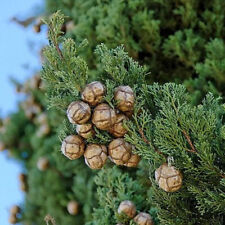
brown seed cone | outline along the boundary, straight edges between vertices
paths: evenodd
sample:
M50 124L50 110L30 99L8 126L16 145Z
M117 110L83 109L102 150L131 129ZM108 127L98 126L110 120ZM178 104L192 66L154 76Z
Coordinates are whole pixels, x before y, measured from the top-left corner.
M85 103L81 101L74 101L76 102L72 102L68 107L67 112L67 116L70 122L70 123L75 124L83 124L87 122L90 119L91 115L91 110L88 104Z
M128 131L124 128L123 121L128 119L125 115L121 114L118 114L117 117L117 119L115 123L112 127L112 128L109 129L109 131L113 136L118 137L124 137L124 136L127 132Z
M131 145L123 140L125 139L120 138L116 138L118 139L115 139L110 143L108 148L109 150L109 157L111 161L118 165L124 165L128 162L131 157L132 153L132 145Z
M143 212L139 213L134 219L134 223L135 222L139 225L152 225L154 224L151 216L147 213L141 213Z
M34 26L33 24L33 29L35 33L39 33L41 30L41 26L37 24L35 24Z
M116 100L117 104L117 108L123 112L129 112L133 110L134 106L134 94L132 89L128 86L120 86L115 89L114 98Z
M18 219L17 219L16 215L10 215L9 220L8 220L10 224L14 224L18 223Z
M38 124L47 124L48 122L47 116L46 113L43 112L37 116L36 121Z
M88 124L77 125L76 128L76 132L81 136L86 139L90 138L90 137L94 136L95 133L93 127L92 123L86 123Z
M132 219L136 214L136 208L133 202L132 202L128 200L124 200L126 201L122 201L119 206L118 208L118 212L119 214L123 213L127 215L128 217Z
M50 128L48 124L42 124L39 128L37 132L37 136L40 137L42 137L50 133Z
M10 210L10 214L13 215L15 215L20 212L20 207L16 205L13 205Z
M75 26L74 21L72 20L67 22L66 21L65 27L66 25L66 32L70 32L74 30Z
M64 155L71 160L72 160L76 159L80 157L84 154L85 144L83 140L80 136L76 135L68 135L64 140L61 147L61 150Z
M89 144L86 149L84 155L85 157L85 161L88 166L92 169L101 169L104 165L106 163L107 157L107 150L106 146L102 145L94 144Z
M165 163L159 167L155 172L155 178L160 188L167 192L174 192L180 189L182 185L182 177L183 179L181 172L174 167L175 166L170 166L166 163Z
M1 140L0 142L0 151L4 151L5 149L5 145Z
M95 81L86 86L83 91L81 96L82 100L83 100L93 106L94 106L100 103L102 100L104 96L105 92L105 87L101 82Z
M27 192L28 188L26 183L25 182L21 182L20 186L20 190L24 192Z
M137 167L140 161L140 157L136 154L132 154L130 158L126 164L125 165L125 166L130 167Z
M103 104L99 104L94 110L93 117L92 116L92 121L95 126L101 130L108 130L115 124L116 120L116 113L108 104L102 103Z
M67 206L67 211L68 209L69 214L73 215L77 215L78 213L78 208L79 206L77 202L72 200L72 201L69 202Z
M27 175L26 175L22 173L20 175L19 173L19 178L20 182L25 182L27 178Z
M41 171L46 171L44 170L48 169L49 165L49 160L48 159L44 157L40 157L37 162L37 168Z

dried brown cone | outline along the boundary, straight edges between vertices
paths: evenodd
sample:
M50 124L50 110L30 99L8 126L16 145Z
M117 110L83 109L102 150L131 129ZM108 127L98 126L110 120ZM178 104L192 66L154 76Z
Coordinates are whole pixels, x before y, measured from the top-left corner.
M19 173L19 178L20 182L25 182L27 179L27 175L23 173L21 173L20 175Z
M18 223L18 217L17 219L16 215L10 215L9 220L8 220L10 224L14 224Z
M130 167L137 167L140 161L140 157L136 154L132 154L130 158L126 164L125 165L125 166Z
M20 212L20 207L16 205L13 205L10 210L10 214L13 215L15 215Z
M69 202L67 206L67 211L68 209L69 214L73 215L77 215L78 213L79 204L75 201L73 200Z
M108 130L115 124L116 120L116 113L108 104L102 103L103 104L99 104L94 110L93 117L92 116L92 121L95 126L101 130Z
M49 134L50 132L50 128L48 124L42 124L37 131L37 135L38 137L42 137Z
M67 22L66 22L65 26L66 28L66 32L70 32L74 30L75 26L74 22L75 21L71 20Z
M81 95L82 100L83 100L93 106L94 106L100 103L103 99L105 92L105 87L101 82L95 81L86 86L83 91Z
M37 162L37 167L40 171L44 171L48 169L49 167L49 160L45 157L40 157Z
M86 164L92 169L101 169L104 165L106 163L107 157L107 150L106 146L102 145L94 144L89 144L86 149L84 155Z
M81 157L84 153L85 148L85 144L82 138L83 137L81 137L77 135L68 135L64 140L61 147L61 150L64 155L71 160L77 159L77 158Z
M28 191L28 187L26 183L27 182L21 182L20 185L20 190L24 192L27 192Z
M93 127L92 123L86 123L88 124L77 125L76 128L76 132L81 136L86 139L87 139L94 136L95 133Z
M165 163L159 167L155 172L155 178L160 188L167 192L173 192L177 191L181 188L182 184L182 177L183 179L181 172L174 167L175 166L170 166L166 163Z
M122 138L118 138L116 139L115 139L110 143L108 148L109 152L109 157L115 164L120 165L125 165L129 160L132 154L132 145L131 145L128 143Z
M118 208L118 212L119 214L123 213L128 217L132 219L136 214L136 208L133 202L132 202L128 200L124 200L126 201L122 201L119 206Z
M47 124L48 122L47 116L46 113L43 112L37 116L36 121L38 124Z
M117 107L120 111L124 112L128 112L133 111L134 105L134 94L132 89L128 86L120 86L115 89L114 98L117 103Z
M0 142L0 151L4 151L5 149L5 145L1 140Z
M88 104L85 103L81 101L74 101L76 102L72 102L68 107L67 112L67 116L70 122L70 123L75 124L83 124L87 122L90 119L91 115L91 110Z
M117 117L115 124L112 126L113 127L109 129L109 131L113 136L118 137L124 137L124 136L127 132L127 131L124 126L123 124L124 120L125 120L129 119L124 115L122 114L118 114Z
M138 223L136 224L139 225L152 225L154 224L151 216L149 215L151 214L140 212L142 213L140 213L134 218L134 222Z

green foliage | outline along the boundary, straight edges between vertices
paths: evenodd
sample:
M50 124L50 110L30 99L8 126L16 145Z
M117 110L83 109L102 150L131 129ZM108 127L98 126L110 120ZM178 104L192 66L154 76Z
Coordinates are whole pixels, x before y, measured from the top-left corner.
M138 211L142 211L147 210L151 207L151 203L147 200L149 192L148 186L142 186L140 182L135 177L133 172L127 173L115 166L112 168L108 167L101 170L95 178L95 182L97 186L98 201L99 205L98 208L94 209L93 218L92 222L86 224L91 225L100 225L115 224L120 222L124 224L134 224L131 220L125 216L127 215L121 215L117 213L118 207L120 203L125 200L130 200L135 202ZM132 174L134 177L133 179Z
M58 12L57 12L46 22L49 27L49 39L50 45L45 48L43 53L46 59L46 63L43 67L42 78L46 81L49 99L50 107L57 106L57 108L64 110L68 103L72 101L77 99L79 91L83 88L87 81L87 66L84 60L77 55L77 51L79 51L79 48L84 46L86 42L83 42L77 47L72 39L62 39L61 34L61 27L64 21L64 16ZM60 45L62 45L62 50L60 49Z
M135 123L130 125L130 132L127 140L135 144L137 152L150 162L150 171L153 187L153 199L157 206L159 219L162 224L223 224L224 220L224 206L225 200L224 191L225 167L224 142L221 135L221 130L224 125L223 117L225 112L224 107L219 103L219 99L215 99L211 94L207 95L202 104L195 107L191 105L190 99L184 87L180 85L168 84L161 86L155 84L152 86L148 86L148 97L152 99L155 112L153 117L149 115L148 123L146 125L143 112L140 114L138 119ZM183 172L184 182L182 189L175 193L169 194L158 188L154 180L154 172L168 157L172 157L174 165ZM150 127L153 126L152 132L148 129L143 131L144 135L138 134L139 127ZM147 144L144 143L143 136L148 140L150 148L147 149Z
M141 64L150 68L151 72L148 76L147 82L151 83L154 81L162 83L170 81L181 82L185 81L185 85L191 93L195 93L192 97L192 104L199 104L209 90L215 94L224 96L224 90L223 89L225 76L223 67L222 57L224 53L224 12L225 2L220 0L204 1L198 0L193 1L138 0L125 1L117 0L89 0L85 1L79 0L74 1L70 0L64 1L46 0L46 4L47 12L51 14L59 9L68 16L67 20L74 20L75 28L66 35L71 37L78 43L87 38L89 43L88 47L81 51L81 55L85 58L90 69L93 70L92 76L101 69L97 64L96 59L92 54L97 45L103 43L110 48L114 48L122 44L129 55L134 58Z

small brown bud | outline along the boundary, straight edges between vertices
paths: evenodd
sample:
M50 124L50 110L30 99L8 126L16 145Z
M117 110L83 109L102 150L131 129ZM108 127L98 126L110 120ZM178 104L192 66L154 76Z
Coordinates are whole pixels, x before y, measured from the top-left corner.
M17 219L16 215L10 215L9 220L8 220L10 224L14 224L18 223L18 219Z
M0 142L0 151L4 151L5 149L5 145L1 140Z
M92 123L86 123L88 124L77 125L76 128L77 133L84 138L87 139L93 136L94 136L95 133L93 127Z
M50 128L48 124L42 124L37 131L37 135L38 137L42 137L49 134L50 132Z
M109 129L109 131L113 136L118 137L123 137L127 132L128 131L124 128L123 121L128 119L125 115L121 114L118 114L117 117L117 119L115 123L112 127L112 128Z
M35 33L39 33L41 30L41 26L39 24L35 24L34 26L33 24L33 29Z
M139 162L140 162L140 157L136 154L132 154L129 160L128 161L125 165L125 166L130 167L137 167Z
M136 214L136 208L134 204L132 204L134 203L128 200L124 200L126 201L122 201L119 206L118 211L119 214L123 213L127 215L128 217L132 219Z
M20 182L25 182L27 178L27 175L26 175L22 173L20 175L19 173L19 178Z
M83 91L81 96L83 100L93 106L94 106L100 103L102 100L104 96L105 92L105 87L101 82L95 81L86 86Z
M71 160L77 159L77 158L81 157L84 153L85 145L83 140L80 136L76 135L68 135L64 140L61 147L61 150L64 155Z
M116 138L118 139L115 139L110 143L108 148L109 150L109 157L115 164L120 165L125 165L129 160L132 154L132 145L128 144L130 143L125 142L125 140L121 138Z
M94 109L94 111L92 119L93 124L98 128L102 130L108 130L115 124L116 120L116 115L115 111L111 108L110 107L108 104L103 103L99 105Z
M166 163L165 163L159 167L155 172L155 178L160 188L167 192L174 192L180 189L182 185L182 176L181 172L174 167L175 166L170 166Z
M74 30L75 26L74 22L75 21L71 20L67 22L66 21L65 27L66 25L66 32L70 32Z
M21 182L20 185L20 190L24 192L27 192L28 188L26 183L25 182Z
M10 211L11 215L15 215L20 212L20 207L16 205L15 205L11 207Z
M142 212L138 214L134 219L135 222L139 225L152 225L154 224L151 216L147 213L142 213Z
M44 157L40 157L37 162L37 168L41 171L45 171L49 166L49 160L48 159Z
M106 146L102 145L94 144L89 144L86 149L84 154L85 158L85 161L88 166L92 169L99 169L103 167L106 162L107 158L107 150Z
M85 103L81 101L75 101L77 102L72 102L68 107L67 112L67 116L70 122L74 124L83 124L87 122L90 118L91 114L91 110L88 104Z
M120 86L115 89L114 98L116 100L118 109L122 111L123 112L132 111L134 107L134 94L132 89L128 86Z
M67 211L68 209L69 214L73 215L77 215L78 213L78 208L79 206L77 202L75 201L70 201L67 206Z

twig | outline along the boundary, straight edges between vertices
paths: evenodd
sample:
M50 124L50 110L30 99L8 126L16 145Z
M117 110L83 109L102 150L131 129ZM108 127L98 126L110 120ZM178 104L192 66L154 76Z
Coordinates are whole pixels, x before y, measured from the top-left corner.
M59 46L56 40L55 41L55 37L53 38L52 39L53 43L58 53L62 60L64 58L61 50L59 47ZM49 23L49 27L52 32L53 32L53 30L50 24Z
M192 149L187 151L194 153L198 153L197 152L192 142L190 137L185 130L182 130L182 132L184 135L187 141L191 148Z
M146 138L142 129L140 128L139 127L139 132L144 142L149 145L152 145L154 150L159 154L163 155L165 157L162 152L159 151L150 141Z

